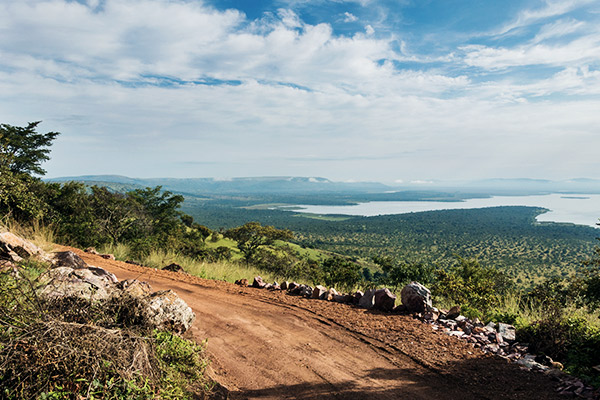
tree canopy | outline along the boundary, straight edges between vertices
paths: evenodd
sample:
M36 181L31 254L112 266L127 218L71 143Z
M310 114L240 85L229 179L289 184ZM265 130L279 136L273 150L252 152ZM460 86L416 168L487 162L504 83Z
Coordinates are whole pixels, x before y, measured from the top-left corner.
M293 234L290 230L284 229L278 229L271 226L263 226L257 222L250 222L241 226L226 231L224 236L232 239L238 242L238 248L243 253L244 258L247 262L251 261L260 247L266 245L271 245L277 240L289 240L293 238Z
M29 123L26 127L19 127L6 124L0 124L0 158L0 162L13 173L19 174L21 173L30 174L43 175L47 172L41 168L41 163L49 159L50 147L52 143L60 133L58 132L50 132L43 134L37 133L36 130L41 121Z

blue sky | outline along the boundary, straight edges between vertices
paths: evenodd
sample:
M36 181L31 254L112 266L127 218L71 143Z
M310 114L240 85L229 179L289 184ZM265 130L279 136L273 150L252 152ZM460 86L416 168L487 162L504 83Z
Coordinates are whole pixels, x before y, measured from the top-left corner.
M323 176L334 180L398 182L524 177L554 179L600 176L598 153L600 139L600 2L585 0L540 1L294 0L206 0L0 0L0 122L16 125L42 119L41 130L63 132L53 147L52 160L45 165L49 177L90 174L119 174L137 177L227 177L280 175Z

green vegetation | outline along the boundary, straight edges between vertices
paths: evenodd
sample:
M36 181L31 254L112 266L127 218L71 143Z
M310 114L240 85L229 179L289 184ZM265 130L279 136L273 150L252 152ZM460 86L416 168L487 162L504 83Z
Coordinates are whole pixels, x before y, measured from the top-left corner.
M235 227L250 221L256 221L283 229L291 229L295 235L295 242L307 248L315 248L341 254L356 260L369 260L378 256L388 256L399 262L421 263L447 269L454 264L457 256L467 259L476 259L484 266L499 269L515 280L520 287L530 288L552 276L566 277L581 270L582 263L593 251L598 231L590 227L549 223L539 224L535 222L535 217L544 210L530 207L499 207L479 209L438 211L371 217L345 217L338 220L318 220L294 212L274 210L250 210L233 207L229 202L202 202L187 196L181 209L212 229Z
M38 278L43 277L46 267L40 263L26 262L21 265L18 274L0 273L0 377L1 397L8 399L69 399L76 398L105 399L191 399L196 394L209 393L211 386L204 374L207 363L203 347L169 332L150 330L146 322L137 313L138 305L134 298L119 298L100 303L72 298L44 300L37 296Z
M592 228L561 224L537 224L534 217L544 210L528 207L501 207L472 210L457 210L371 217L317 216L270 209L259 204L303 204L310 197L306 194L213 196L185 197L157 187L115 191L103 186L87 186L81 183L45 183L31 174L44 174L39 164L48 157L48 148L58 133L36 134L37 122L25 128L0 125L0 210L6 219L34 227L50 227L56 241L82 247L95 246L124 260L133 260L157 269L176 261L189 273L205 278L232 281L260 274L268 280L281 279L322 284L345 291L386 286L396 291L413 279L430 286L437 305L461 305L464 313L481 319L514 323L522 334L540 351L564 363L568 370L600 385L595 363L600 359L600 249L593 241L599 232ZM166 333L144 331L144 326L125 326L120 312L99 310L90 305L52 308L37 301L32 288L41 268L29 264L24 282L1 273L0 336L1 378L16 396L65 399L74 393L119 398L183 398L193 391L188 385L193 381L206 385L200 375L204 369L201 348ZM361 199L423 199L429 197L451 201L461 198L460 194L413 193L320 195L310 203L348 203ZM117 348L153 355L135 374L124 373L120 361L136 354L121 354ZM90 348L86 338L95 335L106 341L103 353L97 353L99 347ZM59 344L74 355L58 359ZM50 368L39 372L38 365Z

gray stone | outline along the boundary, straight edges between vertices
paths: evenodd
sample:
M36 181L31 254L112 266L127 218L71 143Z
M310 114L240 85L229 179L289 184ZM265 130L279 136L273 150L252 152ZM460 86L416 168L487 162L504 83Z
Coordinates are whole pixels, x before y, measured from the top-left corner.
M157 328L171 330L176 332L183 333L189 329L195 318L195 315L190 307L172 290L168 290L153 293L147 298L146 309L148 320L151 323Z
M162 268L162 270L164 270L174 272L184 272L184 270L182 266L178 264L174 263L172 263Z
M446 317L446 319L454 319L459 316L460 316L461 309L460 306L454 306L447 312Z
M33 257L42 261L49 262L51 261L51 257L45 253L42 249L30 242L10 232L2 232L0 235L0 259L8 260L17 263L27 258Z
M357 291L351 296L353 297L352 302L353 303L351 304L358 305L361 298L363 297L364 293L361 291Z
M75 269L68 267L60 267L49 270L42 278L41 281L44 285L39 289L38 293L40 297L53 298L76 297L91 300L105 300L112 296L112 292L116 284L117 278L112 274L99 268L89 269Z
M529 369L536 370L540 370L545 371L549 368L535 361L535 356L531 355L526 355L525 357L516 361L516 363Z
M516 339L516 330L514 326L507 324L503 323L499 323L498 326L498 331L502 338L507 341L510 342L514 342Z
M142 297L149 296L152 292L151 286L146 282L130 279L132 280L125 280L117 283L117 287L120 291L120 295L128 295L132 297L136 297L140 298Z
M253 281L252 287L261 289L265 288L266 284L260 276L256 276Z
M393 310L395 306L396 297L388 288L382 288L384 289L379 289L375 291L374 298L374 308L380 310L384 311L388 311L388 312Z
M311 296L312 299L323 299L325 295L327 292L327 288L324 287L320 285L317 285L313 290Z
M325 294L324 299L328 301L333 301L335 296L339 295L338 294L337 292L334 288L330 288Z
M425 313L423 317L423 318L427 320L436 321L438 320L440 316L440 311L435 307L433 307Z
M301 295L308 298L312 297L313 289L311 286L305 285L301 285L300 295Z
M374 307L375 303L375 289L371 289L371 290L366 291L362 297L360 299L357 306L368 309L372 309Z
M333 301L335 302L342 303L346 303L348 300L348 296L349 296L351 302L352 296L347 295L339 294L337 294L333 296Z
M401 294L401 303L406 306L407 310L410 312L422 313L432 307L431 292L424 286L417 282L411 282L402 289Z
M60 252L54 253L53 261L56 267L69 267L75 269L88 268L88 264L75 253L71 251Z

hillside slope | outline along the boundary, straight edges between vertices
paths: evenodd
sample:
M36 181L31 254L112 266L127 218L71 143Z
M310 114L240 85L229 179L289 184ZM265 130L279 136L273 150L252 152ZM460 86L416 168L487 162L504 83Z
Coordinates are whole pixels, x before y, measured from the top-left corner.
M208 338L208 349L212 359L213 377L230 391L229 398L238 399L364 399L462 399L466 398L489 399L546 399L561 398L553 391L553 382L544 375L520 370L517 366L501 359L484 355L466 343L433 331L430 327L406 316L383 314L340 304L298 298L280 293L240 287L224 282L205 280L187 275L141 267L104 259L75 249L67 248L76 252L88 263L115 273L119 279L138 279L149 282L154 290L173 289L191 306L197 317L190 334L198 341Z

